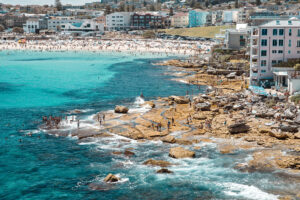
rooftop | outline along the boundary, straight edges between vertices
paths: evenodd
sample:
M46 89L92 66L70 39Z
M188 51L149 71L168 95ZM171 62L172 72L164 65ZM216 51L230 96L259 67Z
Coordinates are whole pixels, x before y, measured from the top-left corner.
M268 22L260 26L263 27L300 27L300 20L274 20L269 22Z

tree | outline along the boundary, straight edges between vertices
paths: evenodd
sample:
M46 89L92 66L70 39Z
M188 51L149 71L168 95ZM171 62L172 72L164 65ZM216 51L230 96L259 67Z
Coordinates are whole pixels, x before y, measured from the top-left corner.
M55 0L55 6L58 11L64 10L63 9L62 5L60 1L61 0Z
M261 1L260 0L256 0L256 4L257 6L261 5Z
M119 6L119 10L120 12L124 12L125 10L125 3L123 2L121 2Z
M169 16L173 16L174 14L173 7L170 7L169 12Z
M235 8L239 8L239 4L238 0L235 0Z
M5 28L4 26L0 24L0 32L4 32Z
M208 8L209 6L209 1L207 0L205 2L205 7Z
M155 11L155 7L152 3L150 6L150 11Z
M24 33L24 32L23 28L18 27L14 27L12 30L12 32L21 34Z
M193 8L194 8L196 3L195 0L192 0L190 3L190 7Z
M107 5L105 9L105 15L107 15L111 13L111 9L110 5Z

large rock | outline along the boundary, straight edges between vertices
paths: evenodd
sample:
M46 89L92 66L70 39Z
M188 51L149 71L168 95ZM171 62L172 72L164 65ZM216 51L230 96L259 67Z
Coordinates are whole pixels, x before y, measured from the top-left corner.
M298 126L284 125L282 125L279 127L281 131L286 132L297 133L298 131Z
M284 140L290 137L285 133L274 132L270 132L269 135L272 137L274 137L280 140Z
M104 182L110 183L111 182L118 182L120 179L114 175L112 174L108 174L104 180Z
M136 154L128 150L125 150L124 153L125 156L131 157L135 155Z
M169 152L169 156L175 158L191 158L195 157L195 152L187 150L181 147L174 147L176 148L171 148Z
M204 115L200 114L197 114L193 115L193 118L197 120L205 120L208 118Z
M173 172L165 168L163 168L161 169L155 172L158 173L173 173Z
M238 122L229 126L228 127L229 132L232 134L245 133L249 131L250 129L250 127L244 122Z
M195 105L195 110L200 111L210 111L211 105L211 104L207 102L205 103L199 103Z
M125 114L128 113L129 109L127 107L123 106L121 106L117 105L115 108L115 113L121 113Z
M294 137L296 139L300 139L300 132L299 132L295 134Z
M175 140L174 136L169 135L164 137L160 140L166 143L175 143L176 142L176 138Z
M160 160L156 160L150 159L146 161L142 164L147 165L155 166L166 167L173 165L167 161Z
M173 101L178 104L188 104L190 101L190 99L185 97L179 96L171 96L170 95L169 100Z

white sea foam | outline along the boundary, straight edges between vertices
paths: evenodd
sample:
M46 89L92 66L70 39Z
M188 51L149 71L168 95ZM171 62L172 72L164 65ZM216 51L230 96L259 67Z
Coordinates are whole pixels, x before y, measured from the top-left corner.
M278 198L278 196L276 195L270 194L263 191L256 187L251 185L251 186L235 183L222 183L223 187L225 187L225 191L224 192L226 195L238 197L243 197L249 199L258 200L256 199L263 200L277 200Z

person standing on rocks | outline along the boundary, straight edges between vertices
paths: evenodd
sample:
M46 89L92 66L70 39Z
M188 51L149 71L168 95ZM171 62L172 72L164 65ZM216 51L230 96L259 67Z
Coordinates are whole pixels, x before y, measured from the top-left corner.
M77 125L78 130L80 126L80 120L78 118Z
M170 124L171 124L169 120L168 121L168 132L170 128Z

